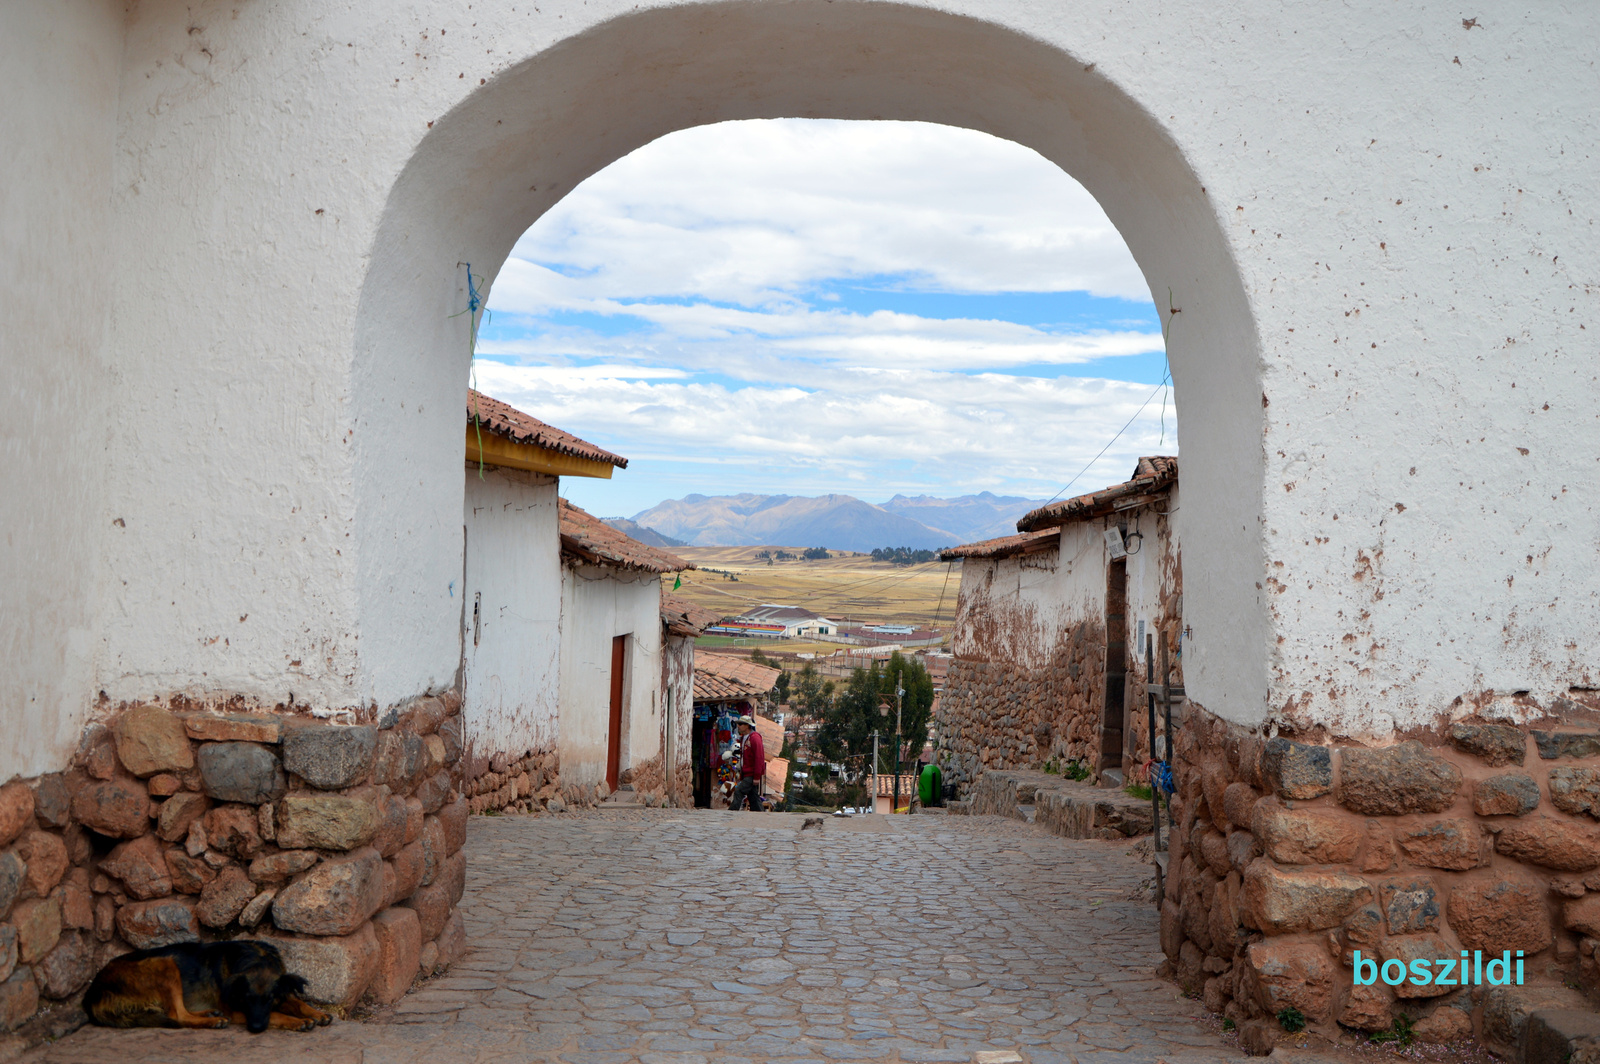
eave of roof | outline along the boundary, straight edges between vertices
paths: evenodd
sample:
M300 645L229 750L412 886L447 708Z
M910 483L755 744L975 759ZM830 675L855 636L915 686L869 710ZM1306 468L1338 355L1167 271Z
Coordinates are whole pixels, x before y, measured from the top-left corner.
M559 499L561 552L564 560L626 570L659 573L695 569L693 564L671 553L642 543L613 528L564 499Z
M663 591L661 598L660 613L663 624L670 634L682 636L697 636L703 633L706 627L717 622L719 615L686 599Z
M1017 523L1019 532L1027 533L1060 526L1155 502L1178 480L1178 459L1173 456L1152 456L1139 459L1133 476L1128 481L1057 503L1038 508L1023 516Z
M549 425L503 402L469 389L465 442L466 461L557 476L580 476L609 479L615 467L626 468L627 460L564 431Z
M1057 526L1034 532L1017 534L944 549L939 554L940 560L951 561L969 558L1001 558L1058 549L1060 530Z

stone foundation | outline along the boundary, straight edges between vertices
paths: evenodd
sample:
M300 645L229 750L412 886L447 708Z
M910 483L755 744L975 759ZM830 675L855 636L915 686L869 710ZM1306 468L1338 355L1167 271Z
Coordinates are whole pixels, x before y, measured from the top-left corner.
M1335 1024L1370 1032L1389 1028L1401 1012L1411 1017L1420 1040L1445 1043L1474 1033L1502 1053L1520 1054L1523 1025L1539 1008L1581 1008L1600 985L1600 732L1593 727L1520 728L1470 720L1381 749L1263 737L1237 729L1192 704L1177 743L1175 818L1161 917L1161 944L1182 987L1242 1026L1292 1007L1331 1034ZM1352 986L1352 963L1355 950L1377 961L1459 957L1462 950L1482 950L1485 960L1524 951L1524 987Z
M984 773L976 782L966 800L948 804L949 811L956 814L996 815L1029 820L1056 834L1066 838L1117 840L1151 834L1153 819L1151 803L1120 792L1110 791L1052 774L1023 770Z
M365 998L385 1005L399 999L417 977L447 968L465 947L465 928L456 907L465 889L467 802L459 792L462 747L457 695L422 698L372 724L339 724L291 713L208 712L141 703L89 729L69 770L0 786L0 1026L15 1043L56 1036L83 1017L73 1006L99 967L121 953L185 940L260 937L280 946L290 969L308 979L307 998L342 1012Z

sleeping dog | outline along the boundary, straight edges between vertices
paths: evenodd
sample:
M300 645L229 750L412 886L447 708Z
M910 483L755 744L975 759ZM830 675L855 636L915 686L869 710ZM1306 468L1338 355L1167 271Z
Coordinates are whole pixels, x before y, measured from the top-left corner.
M302 976L287 974L277 948L261 941L241 940L206 943L182 943L128 953L113 959L98 973L85 995L82 1007L95 1024L111 1027L184 1027L219 1028L240 1022L253 1034L272 1028L306 1031L331 1021L330 1015L305 1003L300 997L307 985Z

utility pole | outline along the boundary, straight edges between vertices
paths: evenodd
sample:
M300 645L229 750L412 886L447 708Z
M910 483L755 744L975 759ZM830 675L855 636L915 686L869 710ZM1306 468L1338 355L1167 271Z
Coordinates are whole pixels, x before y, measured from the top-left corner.
M905 689L901 685L901 678L898 674L895 678L896 684L896 721L893 795L891 809L891 813L897 812L900 789L902 730L901 726L902 720L902 697Z
M872 781L868 809L869 813L876 813L876 799L879 786L878 758L879 732L875 729L872 734L874 739L872 770Z

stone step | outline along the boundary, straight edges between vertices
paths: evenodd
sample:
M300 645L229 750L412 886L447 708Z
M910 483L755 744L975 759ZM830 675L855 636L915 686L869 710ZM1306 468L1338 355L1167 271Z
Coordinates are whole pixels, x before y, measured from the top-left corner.
M1122 771L1117 769L1105 769L1100 773L1101 785L1113 789L1122 789L1125 785L1125 780Z

